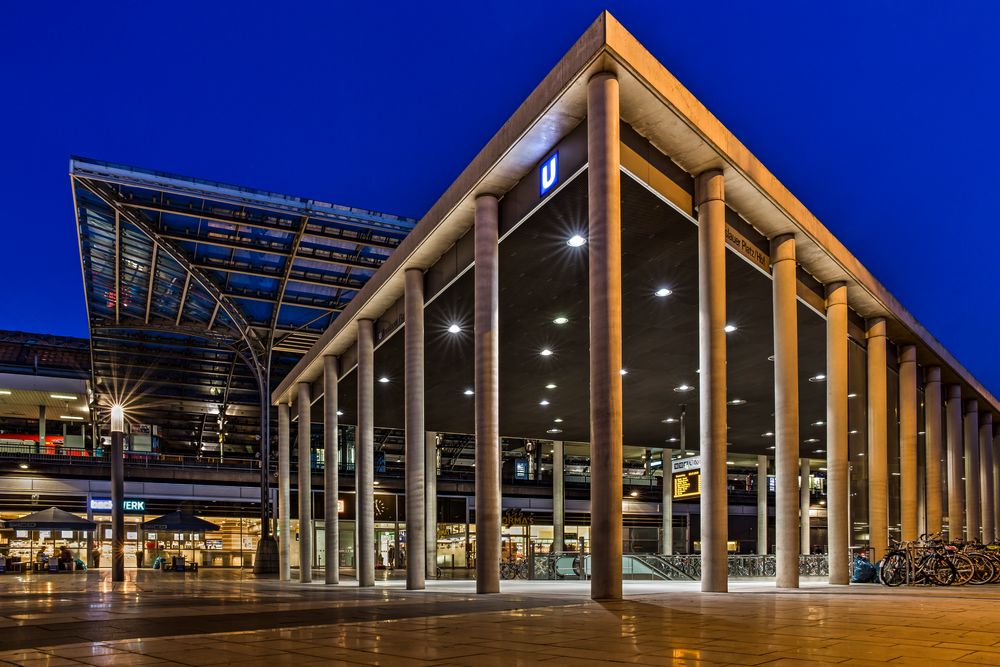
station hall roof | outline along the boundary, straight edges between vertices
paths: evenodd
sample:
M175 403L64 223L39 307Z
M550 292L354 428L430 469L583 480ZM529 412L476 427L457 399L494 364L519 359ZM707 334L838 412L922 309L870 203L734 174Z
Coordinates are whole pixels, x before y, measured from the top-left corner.
M143 423L159 424L166 440L191 446L216 441L225 431L227 445L250 451L259 436L259 406L273 379L281 378L334 320L416 224L410 218L83 158L72 158L70 168L89 321L94 388L102 404L130 399L139 411L132 416ZM213 417L221 412L234 419L226 428Z

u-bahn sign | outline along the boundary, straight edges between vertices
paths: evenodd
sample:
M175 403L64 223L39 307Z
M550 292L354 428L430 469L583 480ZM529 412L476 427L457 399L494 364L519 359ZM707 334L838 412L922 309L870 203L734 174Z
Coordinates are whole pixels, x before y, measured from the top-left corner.
M672 479L672 495L673 499L683 499L692 498L700 496L700 469L693 469L674 473Z

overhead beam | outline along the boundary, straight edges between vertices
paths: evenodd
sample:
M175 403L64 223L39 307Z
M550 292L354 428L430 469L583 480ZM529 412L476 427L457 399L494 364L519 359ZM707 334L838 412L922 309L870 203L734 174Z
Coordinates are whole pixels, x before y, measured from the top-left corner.
M149 325L150 312L156 274L158 254L158 244L154 242L152 248L151 260L149 266L148 276L147 295L145 310L145 315L144 322Z

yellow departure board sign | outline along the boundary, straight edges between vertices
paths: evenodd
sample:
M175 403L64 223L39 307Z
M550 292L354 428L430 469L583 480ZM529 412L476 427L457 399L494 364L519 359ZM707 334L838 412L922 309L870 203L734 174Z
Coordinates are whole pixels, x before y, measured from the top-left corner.
M672 478L673 482L673 499L683 499L697 497L700 495L700 470L694 469L674 473Z

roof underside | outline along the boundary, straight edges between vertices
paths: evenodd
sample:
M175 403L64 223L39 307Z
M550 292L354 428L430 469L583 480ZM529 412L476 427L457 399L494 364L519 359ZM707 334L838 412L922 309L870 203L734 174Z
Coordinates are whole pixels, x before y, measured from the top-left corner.
M220 432L225 432L226 451L252 451L259 435L259 379L282 377L328 326L414 226L411 219L84 159L73 159L71 169L89 321L95 390L100 402L131 401L129 412L136 421L160 425L165 447L217 447ZM221 428L220 411L228 416L225 430Z

